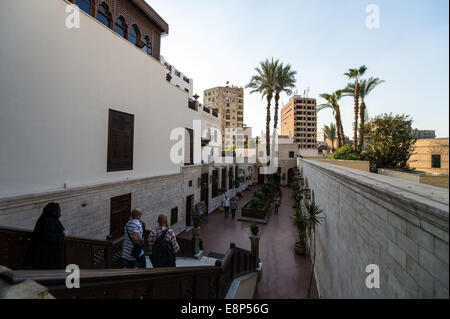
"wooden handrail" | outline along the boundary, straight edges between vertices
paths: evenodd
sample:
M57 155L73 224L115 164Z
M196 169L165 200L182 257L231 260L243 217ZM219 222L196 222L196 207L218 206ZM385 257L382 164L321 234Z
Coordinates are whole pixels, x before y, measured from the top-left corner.
M95 298L100 299L130 299L134 298L155 299L217 299L215 288L220 268L212 266L197 267L162 268L152 269L120 269L98 270L80 270L80 288L70 290L66 286L66 279L68 274L61 270L49 271L16 271L0 274L3 277L8 276L7 281L16 284L28 279L33 280L49 288L49 292L57 298L66 299L80 298L85 299Z
M76 264L83 268L108 268L112 267L112 241L95 239L84 237L75 237L71 236L64 239L65 251L63 264ZM1 264L13 269L23 269L30 268L31 265L26 265L25 261L25 257L30 245L32 236L32 231L14 227L0 226L0 264Z

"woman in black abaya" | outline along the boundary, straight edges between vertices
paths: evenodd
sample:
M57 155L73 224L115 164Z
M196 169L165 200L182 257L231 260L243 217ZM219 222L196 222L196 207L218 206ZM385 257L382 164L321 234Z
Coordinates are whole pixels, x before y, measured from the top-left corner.
M60 205L56 203L50 203L45 206L42 214L37 221L34 229L29 253L28 257L33 269L45 270L56 269L62 269L63 267L64 246L65 230L59 219L61 212Z

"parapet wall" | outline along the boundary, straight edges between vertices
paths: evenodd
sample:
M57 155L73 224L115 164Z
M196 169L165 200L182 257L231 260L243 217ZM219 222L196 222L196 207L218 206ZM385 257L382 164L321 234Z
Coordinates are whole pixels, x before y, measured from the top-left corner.
M393 178L310 160L299 160L299 167L308 181L309 188L314 190L315 201L324 211L324 220L317 230L316 239L316 263L315 270L319 293L322 298L449 298L449 205L448 190ZM380 274L380 289L370 289L366 287L366 267L371 264L379 265Z

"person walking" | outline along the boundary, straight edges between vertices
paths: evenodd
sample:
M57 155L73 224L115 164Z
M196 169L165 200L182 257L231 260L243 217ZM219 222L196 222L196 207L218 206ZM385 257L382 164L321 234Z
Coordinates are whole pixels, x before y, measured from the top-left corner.
M169 229L168 226L167 216L163 214L160 214L157 221L159 226L151 231L149 237L149 249L150 259L154 268L163 267L176 267L176 258L175 254L179 252L180 250L179 246L176 240L176 236L173 230Z
M230 204L232 218L233 220L235 219L236 211L238 207L238 202L236 198L233 198L231 201L231 206Z
M278 194L275 198L274 203L274 209L275 215L278 215L280 204L280 198Z
M146 261L144 252L143 247L144 243L143 232L143 226L141 221L142 215L142 211L138 209L134 209L131 213L131 217L125 226L125 231L123 249L122 257L124 264L124 268L146 268Z
M30 246L25 258L25 263L32 266L32 269L39 270L49 270L62 269L64 265L64 240L67 234L62 224L59 220L61 213L61 209L59 203L50 203L45 206L41 215L37 221L34 229L32 235Z
M226 194L223 201L224 211L225 213L225 217L226 219L229 215L230 205L230 201Z

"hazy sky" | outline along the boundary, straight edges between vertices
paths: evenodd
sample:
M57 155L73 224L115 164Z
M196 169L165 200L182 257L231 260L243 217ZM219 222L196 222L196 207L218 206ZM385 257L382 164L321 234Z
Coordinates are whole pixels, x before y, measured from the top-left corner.
M343 88L348 81L343 74L351 67L357 67L364 64L368 66L368 76L377 76L387 82L375 89L366 101L370 117L383 113L410 114L414 121L413 126L420 129L435 129L438 137L449 137L449 0L443 0L282 0L276 1L248 0L146 0L169 24L169 37L163 37L161 54L172 64L194 80L194 91L198 93L203 101L203 89L225 85L226 81L239 86L245 86L254 73L253 69L263 60L272 56L292 65L297 72L297 91L301 95L306 87L310 88L309 97L318 98L318 104L323 103L318 94ZM258 135L265 126L265 103L258 94L249 95L249 90L245 90L244 121ZM345 135L352 137L353 98L343 98L341 105ZM366 6L374 3L380 8L380 29L370 29L366 27ZM335 120L330 109L318 113L319 129ZM289 99L285 94L281 99L285 104Z

